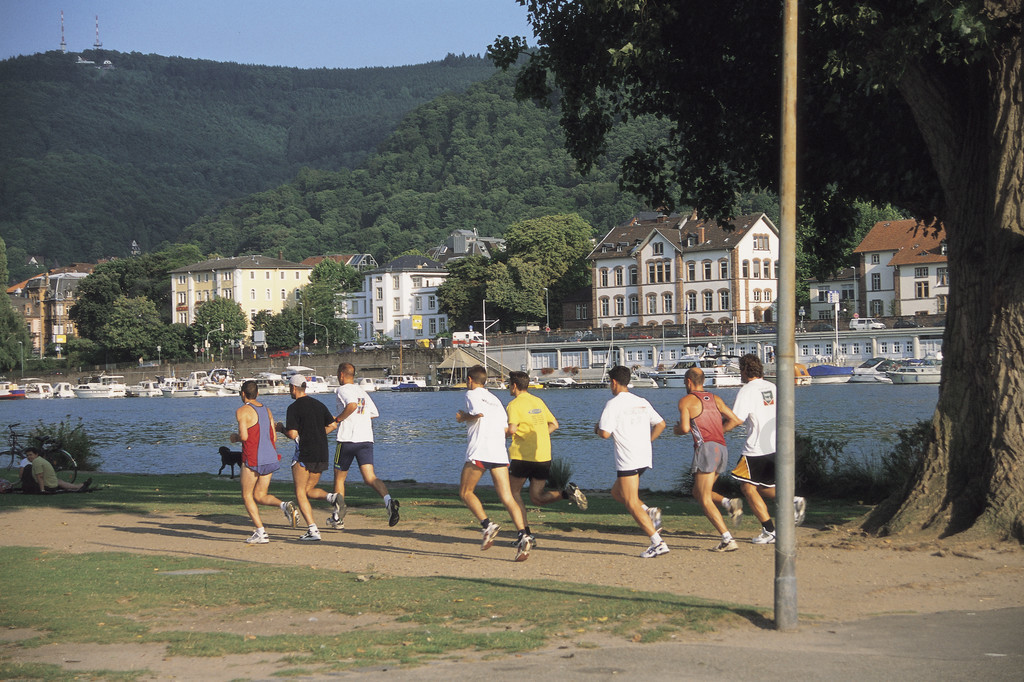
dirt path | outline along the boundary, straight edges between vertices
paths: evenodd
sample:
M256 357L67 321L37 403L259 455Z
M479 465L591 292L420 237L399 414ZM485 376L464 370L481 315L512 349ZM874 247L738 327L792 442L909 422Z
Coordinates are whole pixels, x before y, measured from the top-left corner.
M754 532L748 521L738 534L742 549L721 555L708 551L716 542L711 536L663 531L672 552L651 561L637 557L647 544L641 534L548 531L539 538L540 545L526 562L514 563L505 532L493 548L483 553L479 547L479 532L468 525L425 524L407 520L389 529L382 518L351 514L345 531L322 530L324 541L313 545L295 541L301 532L275 524L268 527L273 541L266 545L246 545L243 541L250 531L241 525L219 525L186 513L141 516L37 508L3 513L4 545L39 546L74 553L116 551L230 559L280 565L307 565L355 572L411 576L439 575L481 578L552 579L679 593L773 609L774 548L745 543ZM1024 606L1024 551L1015 543L983 545L948 541L919 544L866 537L848 531L799 528L796 566L798 598L802 622L848 622L883 614L923 614L947 611L974 611ZM135 658L135 664L161 671L161 676L189 677L187 660L164 659L158 653ZM225 661L225 679L267 675L273 671L262 658L247 667L244 661ZM84 646L72 653L34 650L28 653L43 660L72 656L80 668L90 668ZM207 679L219 679L207 660L194 663ZM318 614L318 628L331 628L330 614ZM280 630L294 632L294 621L284 617ZM8 631L1 639L17 640L17 633Z

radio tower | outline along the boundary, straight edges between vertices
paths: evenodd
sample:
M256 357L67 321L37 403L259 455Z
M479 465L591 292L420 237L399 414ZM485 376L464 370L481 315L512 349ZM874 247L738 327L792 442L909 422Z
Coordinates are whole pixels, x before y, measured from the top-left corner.
M96 36L94 44L94 48L98 49L102 47L102 43L99 37L98 14L95 18L96 24Z
M67 50L67 46L65 40L63 11L61 9L60 13L61 29L61 37L60 48L62 53L66 54Z

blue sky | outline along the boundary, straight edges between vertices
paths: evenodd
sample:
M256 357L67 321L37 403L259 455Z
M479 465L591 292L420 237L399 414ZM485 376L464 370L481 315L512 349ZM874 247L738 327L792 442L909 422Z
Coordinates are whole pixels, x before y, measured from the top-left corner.
M64 11L64 32L69 54L93 47L97 14L99 18L99 33L104 49L244 63L304 67L349 68L413 64L442 59L448 53L482 54L498 34L531 36L524 8L511 0L225 0L0 0L0 59L60 49L60 10Z

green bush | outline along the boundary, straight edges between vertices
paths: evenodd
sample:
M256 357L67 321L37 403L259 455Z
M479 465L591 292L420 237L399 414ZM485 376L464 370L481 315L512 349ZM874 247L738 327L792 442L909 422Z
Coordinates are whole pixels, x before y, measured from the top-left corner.
M553 490L564 490L568 483L572 477L573 470L571 462L565 459L556 457L552 459L548 482L548 487Z
M892 492L900 490L903 484L914 478L923 460L932 431L932 420L922 420L915 425L901 430L897 434L898 442L894 450L883 456L882 461L882 476L887 481L891 481L894 485Z
M62 420L56 424L45 424L41 422L34 428L30 435L36 442L45 444L49 447L57 448L65 450L73 456L77 462L80 470L95 470L98 455L95 451L95 442L87 435L80 417L77 424L72 426L69 422Z

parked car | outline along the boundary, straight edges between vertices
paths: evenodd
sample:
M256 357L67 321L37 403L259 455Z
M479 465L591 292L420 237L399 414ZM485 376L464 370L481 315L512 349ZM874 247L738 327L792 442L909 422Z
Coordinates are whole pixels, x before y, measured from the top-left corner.
M269 355L270 358L286 358L290 356L290 352L287 350L280 350L274 352Z
M899 329L900 328L915 328L919 326L914 320L901 318L894 323L893 328Z
M641 332L637 332L629 335L628 338L633 340L642 339L651 339L654 337L649 334Z
M836 331L832 324L825 323L820 323L812 325L809 329L809 331L814 332L827 332Z
M308 350L296 349L290 352L292 356L311 356L314 354Z
M357 346L358 349L363 350L379 350L383 348L383 346L371 341L367 341Z

